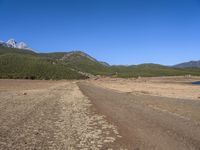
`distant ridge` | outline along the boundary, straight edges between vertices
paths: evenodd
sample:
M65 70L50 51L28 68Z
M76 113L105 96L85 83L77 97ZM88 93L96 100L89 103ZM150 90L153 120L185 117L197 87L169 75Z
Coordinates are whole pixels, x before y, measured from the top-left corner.
M80 51L71 51L69 52L64 52L46 53L40 53L40 55L47 57L48 57L62 61L68 65L69 66L78 71L79 71L92 74L95 75L101 75L109 72L109 69L108 64L103 63L101 62L89 55L84 52Z
M28 49L26 44L22 42L18 43L13 39L12 39L7 42L0 41L0 78L29 79L81 79L92 78L101 76L118 77L124 78L139 77L173 76L177 76L190 75L200 76L200 72L199 61L192 61L188 63L185 63L173 66L172 67L149 63L137 65L109 65L108 63L100 61L91 56L84 52L79 50L67 52L40 53L37 53L32 50Z
M173 67L180 68L200 68L200 60L198 61L191 61L183 63L178 64L173 66Z
M98 62L96 59L85 53L81 51L70 51L72 52L67 52L62 58L62 60L74 60L79 61L83 58L85 57L86 58L90 59L92 61Z

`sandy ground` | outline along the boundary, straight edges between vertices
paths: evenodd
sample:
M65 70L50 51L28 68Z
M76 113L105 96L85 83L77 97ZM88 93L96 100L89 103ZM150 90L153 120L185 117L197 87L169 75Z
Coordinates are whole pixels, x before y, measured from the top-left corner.
M79 85L84 94L89 97L92 102L93 106L97 109L99 113L105 115L109 121L114 123L117 125L120 135L122 135L122 140L124 144L126 144L127 148L131 150L200 150L200 101L192 100L182 100L178 99L155 96L139 94L135 95L124 92L118 92L114 90L103 88L87 82L83 82L78 84Z
M44 150L47 149L59 149L63 150L68 149L70 150L89 149L93 150L115 148L119 149L123 146L114 142L121 138L115 126L107 122L104 116L96 113L94 108L92 108L89 100L81 92L75 82L63 81L40 81L18 80L0 80L0 150L7 150L40 149Z
M3 91L17 91L28 90L45 89L49 87L56 86L60 84L58 83L63 83L63 81L62 80L58 81L44 80L22 80L12 79L14 80L10 79L0 79L0 89L1 93Z
M44 150L48 149L73 150L120 150L124 149L135 150L200 150L200 99L198 98L200 93L200 86L189 84L194 81L200 81L198 77L162 77L160 78L120 79L102 78L95 80L73 81L54 81L20 80L0 80L0 150L9 150L40 149Z
M190 120L197 123L195 124L200 124L200 85L192 85L191 83L196 81L200 81L200 77L153 77L151 78L129 79L119 79L103 78L96 80L86 81L90 84L108 89L110 89L133 96L147 96L138 99L140 103L151 108L155 110L159 110L161 112L167 112L185 119ZM150 96L156 96L153 98Z
M143 94L150 95L167 97L174 98L187 99L200 100L200 86L198 85L192 85L191 82L198 81L200 81L200 77L154 77L150 78L128 79L123 79L101 78L97 80L91 80L90 82L96 85L106 88L117 90L122 92L126 92L134 94Z

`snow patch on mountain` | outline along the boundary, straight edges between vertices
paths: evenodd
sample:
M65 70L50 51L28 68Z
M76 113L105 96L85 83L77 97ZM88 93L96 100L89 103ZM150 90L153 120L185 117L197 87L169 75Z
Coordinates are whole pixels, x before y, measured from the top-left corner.
M22 42L21 42L17 44L17 48L22 49L30 49L26 43Z
M9 39L6 43L9 48L17 48L17 42L13 39Z
M0 46L11 48L25 49L30 50L31 50L30 46L29 48L27 44L23 42L19 42L19 43L14 40L16 39L10 39L6 42L5 42L1 40L0 41Z

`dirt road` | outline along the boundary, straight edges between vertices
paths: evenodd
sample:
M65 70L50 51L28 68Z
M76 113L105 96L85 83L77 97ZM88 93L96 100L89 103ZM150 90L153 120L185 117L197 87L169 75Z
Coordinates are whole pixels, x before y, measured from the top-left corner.
M184 100L169 98L155 96L145 95L134 95L127 93L119 92L112 90L103 88L87 83L81 82L79 86L83 93L92 101L93 107L95 107L100 114L105 115L108 120L116 125L119 132L122 137L121 141L126 145L128 149L143 150L200 150L200 122L199 124L200 101ZM180 108L180 110L174 111L174 109L165 109L161 106L155 107L154 102L156 105L158 101L162 102L168 106ZM182 113L184 108L191 111L186 114Z

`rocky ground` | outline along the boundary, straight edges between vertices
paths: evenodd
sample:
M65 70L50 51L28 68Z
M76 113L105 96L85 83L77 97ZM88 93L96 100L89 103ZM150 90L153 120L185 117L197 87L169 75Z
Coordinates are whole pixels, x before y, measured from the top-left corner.
M33 149L84 150L121 150L125 149L136 150L200 150L200 98L199 100L200 89L200 85L192 85L191 82L200 80L198 77L161 77L159 78L118 79L108 78L104 78L80 81L61 81L17 80L0 80L0 150L16 150Z
M104 116L96 113L94 108L92 108L89 100L81 92L75 82L61 81L37 81L15 80L0 80L0 149L3 150L11 149L9 150L38 149L46 150L45 149L85 149L97 150L100 149L110 149L118 147L119 149L124 147L121 145L115 144L115 141L121 138L116 127L110 123L108 123Z

